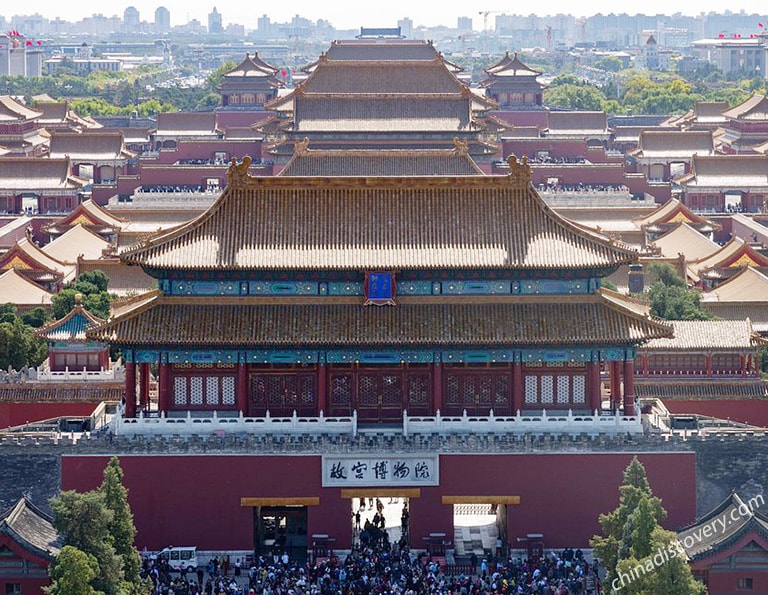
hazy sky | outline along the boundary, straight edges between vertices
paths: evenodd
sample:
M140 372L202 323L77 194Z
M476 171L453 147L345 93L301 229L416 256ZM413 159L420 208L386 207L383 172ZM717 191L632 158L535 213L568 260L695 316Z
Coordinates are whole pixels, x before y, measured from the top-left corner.
M221 14L225 25L235 22L255 29L257 18L266 12L274 22L287 22L296 14L312 20L325 19L338 29L356 29L360 27L395 27L398 19L408 16L412 18L415 25L444 25L455 27L458 16L471 16L474 20L475 29L482 29L483 19L479 11L493 11L488 17L489 28L493 26L495 11L511 14L528 14L534 11L541 16L568 13L578 16L587 16L597 13L626 12L632 14L641 11L646 14L678 12L695 15L710 11L721 12L727 7L734 12L768 13L768 6L756 0L745 0L733 6L714 0L671 2L660 0L649 0L633 7L610 0L593 0L579 4L565 0L542 0L532 3L496 2L485 0L478 2L453 0L427 1L381 0L373 2L298 0L287 2L270 2L260 7L258 2L243 2L239 0L138 0L131 2L63 2L59 0L37 0L30 5L30 12L24 12L20 3L2 3L13 6L13 13L7 8L0 8L0 14L9 20L13 15L38 13L48 18L60 17L67 21L76 21L95 13L107 16L122 15L126 7L133 6L139 10L143 21L153 22L155 9L161 5L171 10L171 25L179 25L195 18L207 25L207 16L215 6Z

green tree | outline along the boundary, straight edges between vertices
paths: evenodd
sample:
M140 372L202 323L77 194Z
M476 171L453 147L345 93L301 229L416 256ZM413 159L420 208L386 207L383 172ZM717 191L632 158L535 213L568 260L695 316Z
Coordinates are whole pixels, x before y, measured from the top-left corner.
M657 278L650 287L648 293L650 311L652 315L669 320L707 320L715 318L709 311L700 306L700 292L687 288L684 279L678 275L672 266L667 263L652 263L649 267L649 274Z
M0 369L12 368L18 370L26 366L33 367L40 365L47 355L47 344L41 339L35 337L33 327L26 324L16 314L15 305L7 304L0 307Z
M96 560L97 572L91 583L95 590L103 591L105 595L123 595L128 592L123 577L122 561L114 546L114 537L110 534L109 529L115 515L107 506L104 494L99 491L80 493L73 491L64 491L58 497L51 500L51 507L54 514L54 526L64 540L64 544L72 546L92 556Z
M595 111L601 110L605 101L605 97L600 90L593 86L587 85L562 84L545 90L544 97L544 103L549 106L564 109Z
M114 547L117 554L122 560L123 571L125 580L134 587L132 592L137 593L147 592L140 576L141 560L139 554L134 545L134 541L136 533L133 517L128 501L128 490L123 484L123 473L118 457L112 457L104 471L102 483L98 490L104 495L106 507L113 513L112 519L108 526L108 530L114 541Z
M607 578L609 584L616 576L616 566L623 550L624 557L633 551L632 531L626 534L628 521L631 515L636 511L641 500L648 499L647 506L650 515L657 525L666 518L666 512L661 505L661 500L653 496L647 478L644 466L635 456L625 470L623 476L623 481L619 488L619 506L612 512L600 515L599 522L603 531L603 536L592 536L591 543L596 557L600 559L608 573Z
M599 520L604 535L594 535L591 540L594 555L600 559L607 572L606 579L606 591L643 595L673 594L678 595L706 595L705 587L694 579L687 563L685 553L674 532L665 530L659 525L667 516L659 498L653 495L644 467L635 456L624 472L624 479L619 488L619 506L610 513L600 515Z
M112 296L107 292L108 278L102 271L83 272L75 281L68 284L57 294L52 297L52 306L54 318L58 319L63 317L71 311L76 302L75 295L82 294L82 304L84 308L98 317L105 319L109 317Z
M47 595L99 595L103 592L95 590L90 583L98 575L98 563L94 557L72 546L68 545L63 547L61 551L52 565L50 571L52 582L50 586L42 590Z

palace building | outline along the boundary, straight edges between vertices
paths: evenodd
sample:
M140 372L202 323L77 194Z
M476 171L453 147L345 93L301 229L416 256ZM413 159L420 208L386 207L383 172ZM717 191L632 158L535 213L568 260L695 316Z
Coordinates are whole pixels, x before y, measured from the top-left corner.
M528 164L511 159L509 176L255 177L248 174L249 158L231 166L225 192L203 216L122 252L121 259L157 278L159 290L123 303L108 321L86 331L88 338L118 346L126 366L125 401L113 421L115 444L134 444L139 448L121 459L140 536L138 545L156 549L167 543L195 543L201 549L269 551L276 516L285 522L287 548L298 556L326 537L341 551L351 547L350 502L366 496L408 498L411 515L409 539L413 547L440 553L451 549L454 504L485 502L500 505L499 530L504 540L543 531L548 545L585 544L597 528L598 513L614 507L612 490L593 497L590 486L618 483L631 454L598 449L584 457L557 451L530 457L513 444L537 434L619 440L642 434L633 385L636 348L646 341L671 335L671 326L628 306L620 296L600 291L601 279L636 256L625 246L563 219L545 205L531 184ZM691 522L694 508L694 457L689 453L644 453L644 462L661 487L673 526ZM73 454L62 458L62 488L87 489L100 478L104 457ZM157 407L148 380L157 374ZM556 496L568 488L575 496L566 503ZM546 468L553 476L544 485L536 480ZM212 447L222 439L236 450Z

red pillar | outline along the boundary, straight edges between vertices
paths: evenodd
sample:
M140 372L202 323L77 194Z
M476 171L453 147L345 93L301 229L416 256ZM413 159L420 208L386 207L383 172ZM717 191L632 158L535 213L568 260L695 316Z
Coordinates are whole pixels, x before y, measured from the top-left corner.
M620 361L611 361L609 365L610 389L611 395L610 399L611 403L611 411L615 412L618 408L621 401L620 365Z
M317 367L317 393L318 395L317 410L318 415L322 411L324 415L328 415L327 392L327 369L325 364L321 362Z
M170 398L171 376L170 378L170 364L161 360L158 367L158 410L166 412L169 410Z
M512 363L512 401L513 415L517 415L518 411L522 411L524 402L524 394L522 372L522 363L517 361Z
M713 364L712 366L713 359L712 354L707 353L709 354L705 354L705 358L706 372L707 377L712 377L713 375Z
M237 406L238 410L243 416L247 416L249 414L248 407L248 383L247 364L242 362L237 364L237 386L236 390Z
M624 410L624 415L635 415L634 373L634 360L628 358L624 363L624 398L623 402Z
M740 357L741 367L741 375L746 377L747 373L747 360L746 356L742 354Z
M139 366L140 379L139 392L139 404L142 409L148 407L150 398L149 394L150 392L150 378L149 363L141 363Z
M132 418L136 416L136 365L132 362L127 362L125 365L125 417Z
M442 398L443 394L442 383L442 364L439 362L434 362L432 366L433 404L433 412L437 413L439 410L442 414L443 405Z
M602 405L601 398L601 384L599 363L591 361L587 363L587 380L586 384L588 392L587 399L587 404L591 413L601 410Z

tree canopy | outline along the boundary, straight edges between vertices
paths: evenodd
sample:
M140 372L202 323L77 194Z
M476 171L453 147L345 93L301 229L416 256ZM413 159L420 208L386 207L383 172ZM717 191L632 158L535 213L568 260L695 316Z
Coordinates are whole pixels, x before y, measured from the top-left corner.
M56 319L62 318L71 311L75 304L75 296L81 293L83 307L99 318L105 319L109 317L112 297L107 290L109 279L101 270L82 272L75 281L67 284L61 291L52 297L53 315Z
M670 320L709 320L714 318L713 314L700 306L700 293L696 290L687 288L685 280L677 274L673 267L667 263L652 263L648 268L649 275L657 278L649 288L648 295L651 315Z
M123 475L118 459L114 456L105 468L103 481L98 489L87 492L65 491L50 501L54 516L54 526L62 537L65 544L86 557L74 555L56 558L51 568L51 575L54 579L64 573L59 565L76 564L78 569L90 568L94 573L88 581L94 592L110 595L145 595L151 592L151 585L139 577L140 558L133 544L136 530L127 500L127 491L122 484ZM54 591L49 595L61 595L67 591ZM78 570L83 575L88 575L87 570Z
M660 593L679 595L706 595L706 587L693 578L684 551L674 532L663 529L660 524L667 516L659 498L653 495L644 467L635 456L625 470L622 483L619 487L619 506L612 512L600 515L599 520L604 535L595 535L591 540L594 555L600 560L606 570L606 589L637 595L656 595Z
M41 364L47 356L47 346L45 341L34 336L34 328L41 325L45 320L45 312L40 309L33 310L21 316L17 315L16 305L11 304L0 305L0 369L6 370L10 368L17 370L27 367L35 367Z

